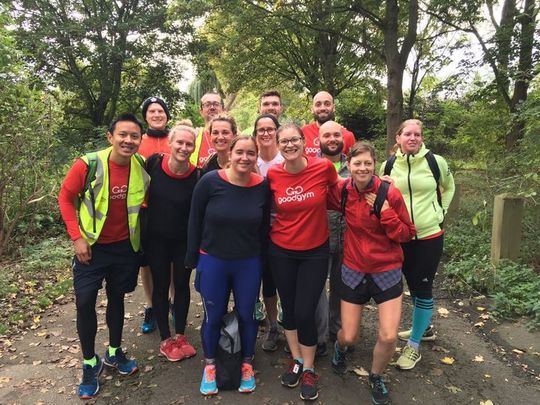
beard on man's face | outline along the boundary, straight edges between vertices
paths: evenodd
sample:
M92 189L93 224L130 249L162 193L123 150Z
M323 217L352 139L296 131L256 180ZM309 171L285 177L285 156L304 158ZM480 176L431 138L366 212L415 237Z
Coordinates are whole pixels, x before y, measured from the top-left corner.
M333 121L335 117L335 113L333 112L331 112L324 116L313 114L314 118L318 123L320 125L321 125L328 121Z
M344 147L344 143L340 142L336 149L331 149L325 144L320 144L320 148L323 155L331 156L335 156L340 155Z

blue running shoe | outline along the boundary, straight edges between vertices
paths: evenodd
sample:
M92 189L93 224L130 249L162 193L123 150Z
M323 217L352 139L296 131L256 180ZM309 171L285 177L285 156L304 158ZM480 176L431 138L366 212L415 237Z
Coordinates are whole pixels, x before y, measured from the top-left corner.
M136 373L138 369L136 361L132 359L127 359L121 348L116 348L116 354L110 357L107 349L103 360L105 365L117 369L120 374L125 375L130 375Z
M147 334L153 332L156 328L156 322L152 307L145 307L144 314L144 319L141 328L141 332L145 334Z
M204 367L203 375L200 386L200 391L202 395L214 395L218 393L216 378L216 368L214 364L209 364Z
M81 384L79 386L78 394L81 399L91 399L98 393L99 389L99 383L98 378L103 368L103 361L96 355L97 363L94 367L87 364L83 364L83 375Z
M242 363L241 373L242 375L240 385L238 391L242 393L249 393L254 391L256 387L256 383L253 368L251 364L247 363Z
M373 404L378 405L383 405L388 404L389 398L389 394L387 389L380 375L376 375L370 373L368 381L369 385L371 389L372 399Z

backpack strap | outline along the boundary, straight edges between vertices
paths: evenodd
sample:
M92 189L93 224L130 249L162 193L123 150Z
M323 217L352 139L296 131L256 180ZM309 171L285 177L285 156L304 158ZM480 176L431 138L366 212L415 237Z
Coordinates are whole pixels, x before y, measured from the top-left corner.
M350 184L352 180L350 179L345 181L342 189L341 192L340 210L343 218L345 216L345 212L346 204L348 196L348 192L347 188L349 184Z
M396 160L396 155L394 154L395 155L391 155L386 162L384 169L384 175L388 175L389 176L392 170L394 164Z
M377 217L379 220L381 217L381 213L382 207L386 199L390 184L384 181L381 181L381 183L377 192L376 196L372 210L373 212Z
M97 166L97 152L91 152L86 154L87 164L87 171L84 188L81 194L81 198L86 192L86 191L90 189L91 183L95 180L96 176Z
M430 169L435 179L436 183L436 187L437 199L438 203L442 208L442 197L440 189L440 179L441 175L440 170L438 164L434 155L431 151L428 151L425 156L426 159Z

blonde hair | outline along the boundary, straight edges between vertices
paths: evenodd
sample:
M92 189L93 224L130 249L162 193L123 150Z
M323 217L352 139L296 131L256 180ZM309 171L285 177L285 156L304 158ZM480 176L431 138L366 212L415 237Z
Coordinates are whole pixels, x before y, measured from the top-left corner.
M409 119L404 121L403 121L399 127L396 133L396 136L401 134L404 128L409 125L417 125L420 127L421 133L423 130L423 122L417 119Z
M193 129L193 124L191 120L187 118L183 118L185 119L182 119L177 122L176 122L174 126L185 126L192 127Z
M194 128L186 125L184 124L177 124L170 130L169 135L169 143L172 143L175 137L179 132L184 131L190 133L193 137L193 141L194 143L197 136L197 134Z

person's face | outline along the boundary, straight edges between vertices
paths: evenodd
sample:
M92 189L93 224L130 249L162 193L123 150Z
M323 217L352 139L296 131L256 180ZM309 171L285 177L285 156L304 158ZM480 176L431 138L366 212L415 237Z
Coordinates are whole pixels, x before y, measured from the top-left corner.
M166 128L167 122L167 116L164 109L159 103L153 103L149 105L147 110L145 119L151 129L162 130Z
M278 147L284 159L288 161L293 161L302 157L303 153L304 153L305 141L297 131L293 128L285 128L280 134L278 141Z
M232 131L230 123L226 121L214 121L212 125L212 129L210 134L211 138L211 141L215 148L216 152L220 152L228 150L231 142L235 135Z
M335 107L332 96L327 93L323 92L319 93L314 97L312 107L312 112L315 120L320 124L322 124L326 122L334 119Z
M109 132L108 131L107 136L109 142L112 146L115 155L121 158L129 158L138 151L142 137L140 128L136 123L129 121L120 121L116 123L113 133Z
M203 118L205 122L209 122L212 118L223 112L221 101L221 97L216 94L205 94L201 99L201 106L200 113Z
M374 173L375 163L370 153L367 151L359 154L351 158L349 163L347 161L347 167L350 172L354 182L358 184L363 186L367 184L371 179Z
M341 128L338 124L329 123L321 126L319 134L319 142L321 151L324 155L331 156L335 156L341 154L344 146L342 133Z
M256 139L260 148L263 147L276 146L276 131L277 129L272 119L268 118L263 118L258 120L255 130L256 134Z
M423 141L422 132L421 127L417 124L410 124L405 126L399 135L396 135L396 141L400 148L403 154L416 154L419 150Z
M257 160L257 151L254 142L250 140L246 139L242 139L237 141L234 147L229 153L229 160L231 165L231 169L239 173L250 173L253 169L256 164Z
M280 98L277 96L268 96L261 98L260 104L260 114L271 114L278 118L282 115L282 106Z
M169 142L170 150L171 154L171 158L179 162L183 162L188 161L195 148L195 140L193 134L184 130L180 130L182 131L175 132Z

